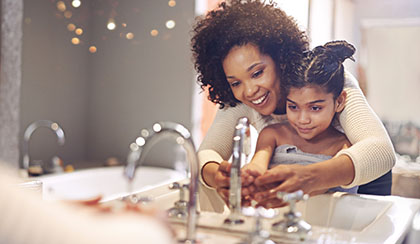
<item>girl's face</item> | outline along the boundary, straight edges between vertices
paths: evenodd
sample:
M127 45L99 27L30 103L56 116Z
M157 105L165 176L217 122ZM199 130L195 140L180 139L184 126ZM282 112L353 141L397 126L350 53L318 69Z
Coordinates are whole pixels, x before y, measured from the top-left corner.
M328 93L322 88L318 86L306 86L302 88L291 88L287 97L286 107L287 117L291 126L295 129L299 136L307 140L311 140L322 133L329 127L336 112L340 112L343 110L346 96L344 90L335 101L332 93Z
M280 88L280 81L276 74L276 71L274 62L270 56L261 54L257 47L252 44L245 44L247 45L233 47L223 61L223 68L228 82L236 99L253 108L258 112L264 115L270 115L275 111L280 100L281 89Z

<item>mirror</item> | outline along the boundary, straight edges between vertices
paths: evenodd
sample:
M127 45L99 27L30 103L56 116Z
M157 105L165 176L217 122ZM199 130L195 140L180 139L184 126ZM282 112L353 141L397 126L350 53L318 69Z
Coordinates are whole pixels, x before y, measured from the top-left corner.
M22 73L20 139L25 128L34 120L49 119L61 124L66 133L66 143L64 147L57 146L54 134L40 130L35 132L31 140L30 147L34 157L48 160L57 153L67 162L83 167L101 165L108 157L117 157L120 161L125 159L128 147L142 128L149 127L156 121L168 120L181 123L191 130L194 125L192 117L193 97L197 93L189 45L191 27L194 21L194 0L137 1L133 0L119 1L92 0L88 1L62 0L24 0L23 47L23 66ZM312 43L317 45L333 39L346 39L357 47L357 63L346 66L357 77L373 108L382 119L399 122L410 121L419 125L416 92L419 84L418 63L419 50L414 44L417 37L385 30L386 36L378 36L379 40L371 39L372 29L366 29L366 21L413 19L420 19L420 3L416 1L406 1L390 0L385 4L380 0L359 1L349 0L333 0L321 1L313 0L309 2L308 26ZM382 92L384 77L395 77L387 88L388 93ZM410 55L410 60L401 56L397 63L395 54ZM414 26L418 29L420 21L413 21L410 28ZM110 31L108 24L114 22L116 28ZM407 43L395 41L406 36ZM80 6L74 7L72 2L81 2ZM329 11L320 11L321 6ZM404 65L403 61L408 61L410 65ZM211 4L215 1L202 1ZM387 56L370 56L378 54ZM396 66L403 68L397 71ZM396 71L392 76L387 74Z
M134 141L142 128L149 127L155 122L168 120L180 123L191 129L191 107L193 90L195 83L189 48L189 33L194 16L194 0L171 1L140 1L132 0L116 1L94 0L84 1L66 0L24 0L23 42L20 138L23 138L23 132L30 123L37 120L46 119L57 122L65 131L66 142L63 148L57 145L54 133L41 129L35 131L30 142L31 158L47 161L57 154L67 163L71 163L79 168L102 165L108 157L116 157L121 161L125 160L129 144ZM170 142L160 150L174 151Z

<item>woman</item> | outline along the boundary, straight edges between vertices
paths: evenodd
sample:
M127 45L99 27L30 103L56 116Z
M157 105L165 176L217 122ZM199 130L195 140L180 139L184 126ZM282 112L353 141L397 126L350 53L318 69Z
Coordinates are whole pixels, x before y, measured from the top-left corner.
M221 106L198 152L200 162L202 183L211 188L205 189L210 201L214 201L210 189L216 189L221 196L226 196L229 184L228 171L229 165L228 160L232 151L232 137L237 120L241 117L248 117L251 123L259 132L268 125L285 121L285 103L283 86L296 80L298 65L308 47L308 43L305 34L300 31L294 20L272 4L265 4L258 1L246 1L234 0L230 4L222 3L217 10L209 12L205 18L198 21L194 29L192 41L192 49L199 82L202 88L209 87L209 100ZM367 103L354 77L346 73L345 88L347 99L344 109L338 117L337 127L342 128L352 145L350 148L342 150L333 158L322 162L314 169L300 165L280 165L271 169L256 179L256 184L270 189L263 193L267 203L277 203L276 191L292 191L299 188L308 193L313 193L323 189L339 186L349 188L369 182L388 172L395 164L395 156L391 142L381 122ZM221 210L218 202L213 202L213 208L217 211Z

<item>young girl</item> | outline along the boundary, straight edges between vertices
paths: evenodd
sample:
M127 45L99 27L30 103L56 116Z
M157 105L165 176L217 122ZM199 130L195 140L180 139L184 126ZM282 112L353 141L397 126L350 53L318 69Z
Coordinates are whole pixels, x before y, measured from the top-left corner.
M343 110L346 98L346 93L343 89L344 83L344 69L342 62L348 58L352 59L355 49L352 45L344 41L333 41L317 47L307 53L298 72L299 80L286 85L286 109L287 121L265 127L259 135L255 153L251 162L242 169L244 183L245 187L250 185L253 181L255 176L264 174L267 169L282 164L295 164L308 165L330 159L342 149L352 146L345 135L334 127L333 123L335 116ZM348 189L336 187L329 190L335 191L344 191L356 193L358 186Z

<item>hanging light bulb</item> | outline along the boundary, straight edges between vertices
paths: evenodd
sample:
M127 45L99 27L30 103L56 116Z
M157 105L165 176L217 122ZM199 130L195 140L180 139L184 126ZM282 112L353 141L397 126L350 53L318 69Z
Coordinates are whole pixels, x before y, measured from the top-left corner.
M114 30L116 27L115 20L112 18L111 17L108 21L107 25L107 29L110 30Z

